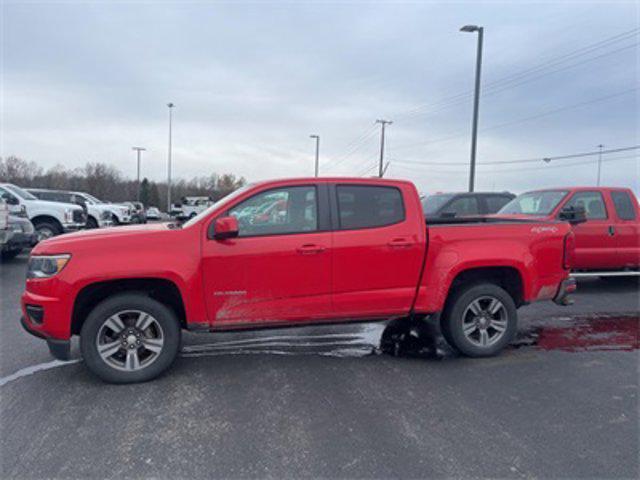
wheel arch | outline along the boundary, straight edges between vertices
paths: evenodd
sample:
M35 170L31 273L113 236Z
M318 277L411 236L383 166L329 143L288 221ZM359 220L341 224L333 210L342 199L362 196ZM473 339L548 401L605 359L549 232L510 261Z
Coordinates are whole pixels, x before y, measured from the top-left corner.
M180 323L180 328L186 328L186 311L182 294L178 286L172 281L165 278L146 277L138 278L116 279L92 283L83 287L76 296L74 301L71 319L71 335L79 334L83 324L90 311L101 301L112 296L123 293L137 293L145 294L168 307L174 312Z
M458 291L469 286L484 283L492 283L504 289L513 299L516 307L522 306L525 302L525 288L523 276L517 268L512 266L494 266L492 267L478 267L465 269L457 273L450 283L445 303L445 310L452 299Z
M62 233L63 228L62 224L56 217L46 214L40 214L30 219L34 226L38 224L38 223L45 222L54 223L60 230Z

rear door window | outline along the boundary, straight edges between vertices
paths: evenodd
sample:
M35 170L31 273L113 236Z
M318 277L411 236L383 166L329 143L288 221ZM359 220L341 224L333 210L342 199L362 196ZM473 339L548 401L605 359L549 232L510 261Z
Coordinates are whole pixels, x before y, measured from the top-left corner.
M344 230L370 228L387 226L404 221L405 213L401 191L394 187L359 185L337 185L337 196L339 223L339 229Z
M583 206L586 212L586 218L589 220L607 219L607 213L603 197L601 193L597 191L582 191L574 194L564 207L568 207Z
M632 220L636 219L636 214L633 202L628 192L624 191L612 191L611 195L617 215L621 220Z

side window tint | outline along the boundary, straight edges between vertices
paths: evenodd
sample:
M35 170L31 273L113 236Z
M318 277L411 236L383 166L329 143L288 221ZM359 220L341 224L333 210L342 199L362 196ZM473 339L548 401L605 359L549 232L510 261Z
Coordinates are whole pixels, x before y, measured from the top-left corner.
M614 205L616 212L619 218L623 220L632 220L636 219L636 214L635 210L634 205L630 197L628 192L624 191L612 191L611 195Z
M510 202L511 198L503 195L488 195L485 197L487 206L487 213L491 214L496 213L504 206Z
M454 200L448 205L444 208L443 213L446 214L453 214L457 217L461 216L476 215L479 213L477 198L472 196L464 196Z
M592 191L576 192L564 207L575 206L581 206L585 208L587 219L607 219L607 214L603 198L600 192Z
M227 212L227 215L237 217L240 237L265 235L271 235L312 232L318 230L316 190L314 186L301 186L270 190L259 193L236 206Z
M404 221L405 215L401 191L394 187L388 187L357 185L338 185L337 189L339 220L339 228L343 230L380 227Z

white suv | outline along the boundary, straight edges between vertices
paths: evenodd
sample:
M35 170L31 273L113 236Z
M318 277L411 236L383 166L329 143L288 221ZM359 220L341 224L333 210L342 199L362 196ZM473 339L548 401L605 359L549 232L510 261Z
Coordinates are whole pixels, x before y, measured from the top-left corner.
M34 189L30 188L26 190L31 193L39 199L44 200L69 203L79 205L85 209L87 216L87 223L86 227L89 229L98 228L113 226L113 216L111 206L107 204L99 204L89 200L85 194L81 192L74 192L57 190L41 189Z
M9 206L11 212L26 214L33 224L37 232L38 240L42 240L60 234L77 230L85 227L86 221L86 214L80 206L64 203L40 200L30 193L12 184L0 183L0 196Z

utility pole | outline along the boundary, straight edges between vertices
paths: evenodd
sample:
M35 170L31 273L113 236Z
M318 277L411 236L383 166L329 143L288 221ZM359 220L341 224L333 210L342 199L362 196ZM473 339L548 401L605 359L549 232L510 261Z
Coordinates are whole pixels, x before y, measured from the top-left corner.
M141 153L142 151L146 151L146 149L142 147L132 147L132 151L133 150L137 152L137 201L140 201L140 175L141 157Z
M600 186L601 178L601 168L602 156L602 152L604 145L600 144L598 145L599 151L598 163L597 174L597 186Z
M170 214L171 212L171 172L172 150L172 110L175 105L171 102L166 105L169 109L169 126L168 149L168 179L167 202L167 213Z
M461 28L460 31L465 32L478 32L475 81L474 104L472 134L471 153L470 166L469 193L474 191L476 160L477 138L479 106L481 69L482 59L483 37L483 27L474 25L466 25Z
M380 152L378 174L379 178L382 178L384 174L384 155L385 135L385 131L386 125L390 125L394 122L382 119L378 119L375 123L377 124L381 124L381 139Z
M319 135L310 135L310 139L311 138L315 139L315 177L319 177L319 145L320 139Z

